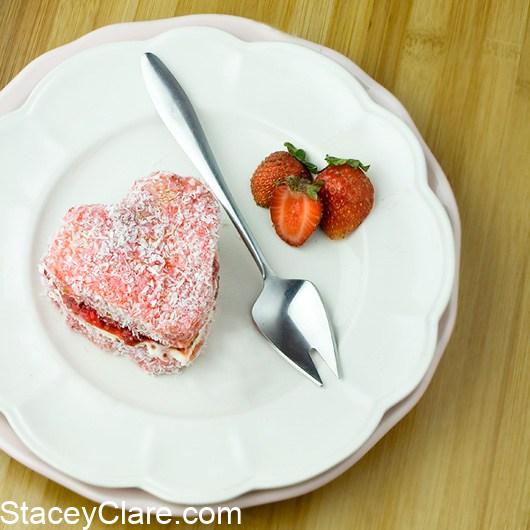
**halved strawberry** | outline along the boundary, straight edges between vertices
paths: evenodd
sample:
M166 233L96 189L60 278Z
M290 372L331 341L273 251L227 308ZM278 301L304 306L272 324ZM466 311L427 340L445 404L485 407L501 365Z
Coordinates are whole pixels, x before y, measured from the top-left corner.
M317 172L317 167L306 159L306 155L304 150L297 148L291 143L287 142L284 144L288 151L277 151L270 154L258 165L253 174L251 180L251 190L256 204L263 207L269 207L272 194L276 183L288 176L293 175L310 179L310 171Z
M296 176L289 176L276 186L273 192L270 207L271 219L274 227L279 237L291 246L300 246L306 241L319 225L322 215L322 204L318 195L318 191L323 183L313 182L307 179Z

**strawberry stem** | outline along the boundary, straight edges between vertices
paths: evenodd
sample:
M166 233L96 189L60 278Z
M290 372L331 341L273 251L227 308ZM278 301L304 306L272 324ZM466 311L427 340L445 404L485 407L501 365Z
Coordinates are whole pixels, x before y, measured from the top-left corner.
M291 190L297 192L301 192L309 197L314 200L318 200L318 193L324 182L320 180L312 181L305 178L300 178L299 176L291 175L286 177L282 181L278 182L278 186L279 185L286 183Z

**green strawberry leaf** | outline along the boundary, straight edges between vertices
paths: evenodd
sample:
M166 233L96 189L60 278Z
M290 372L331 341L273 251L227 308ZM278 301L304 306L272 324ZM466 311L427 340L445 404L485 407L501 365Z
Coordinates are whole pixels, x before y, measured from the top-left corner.
M318 193L324 182L322 181L314 181L314 182L307 184L304 189L305 194L307 195L314 200L318 200Z
M301 163L312 173L318 173L318 167L306 159L306 152L302 149L295 147L291 142L285 142L284 145L287 149L289 153Z
M327 163L331 166L348 165L355 169L360 169L363 171L367 171L371 165L364 165L360 160L354 159L347 159L335 157L328 155L326 155L325 159Z
M314 200L318 200L318 193L324 182L320 180L312 181L305 178L301 178L298 176L290 175L278 183L286 183L292 191L297 191L302 192Z

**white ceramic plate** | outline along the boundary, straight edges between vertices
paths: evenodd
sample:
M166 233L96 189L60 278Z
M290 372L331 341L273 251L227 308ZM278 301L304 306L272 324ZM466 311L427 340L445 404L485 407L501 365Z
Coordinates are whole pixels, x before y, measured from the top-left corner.
M340 64L364 86L372 99L395 114L410 126L423 148L427 163L429 185L447 211L453 232L456 262L458 258L460 245L460 223L456 203L448 182L440 166L426 145L403 106L395 97L344 56L329 48L285 34L271 27L246 18L224 15L190 15L168 19L117 24L101 28L85 35L79 39L47 53L30 63L0 93L0 115L10 112L20 107L40 80L58 64L82 50L111 42L148 39L176 27L201 25L225 30L246 41L288 41L313 49ZM419 384L405 397L386 411L377 427L365 442L344 460L320 474L298 483L278 488L251 491L230 500L225 500L222 504L244 507L276 501L306 493L327 483L349 468L358 460L416 404L425 391L441 358L454 326L457 306L458 278L458 266L455 261L455 273L450 300L439 321L437 346L429 366ZM45 476L97 502L112 499L125 502L127 506L142 506L144 510L162 503L169 507L175 515L182 515L186 505L165 502L139 488L102 488L73 478L46 463L29 450L15 434L4 416L0 414L0 447L13 458Z
M424 157L416 138L402 122L370 100L360 85L337 64L301 47L283 43L245 43L221 31L205 28L180 28L148 41L101 46L68 60L46 77L22 108L0 120L0 160L3 170L0 227L4 248L2 255L2 330L5 341L0 356L0 407L24 442L45 461L76 478L106 487L138 486L168 501L209 504L255 489L285 486L314 476L347 457L367 439L386 409L410 392L421 379L434 353L438 320L447 303L453 281L454 251L449 224L441 205L427 186ZM221 241L221 289L216 320L206 351L192 368L177 377L147 378L129 361L105 354L68 329L54 307L43 296L35 266L66 209L73 204L114 201L124 194L133 179L159 168L192 175L193 169L157 118L143 86L138 59L144 50L155 51L169 64L195 102L230 186L270 260L280 274L309 278L319 285L336 326L344 378L337 382L316 359L326 387L319 389L285 364L253 329L248 310L259 289L259 276L231 226L223 226ZM356 156L370 162L377 198L373 213L353 236L337 244L317 233L303 249L289 249L271 230L266 211L254 207L248 189L248 176L259 159L288 139L307 148L315 160L327 153Z
M296 43L317 51L341 65L363 85L372 99L392 112L409 125L421 144L426 158L429 185L447 211L453 232L455 251L455 273L450 300L439 321L437 346L429 366L419 384L405 397L386 411L377 427L362 445L340 463L307 480L284 487L252 491L222 503L234 506L245 507L277 501L309 492L329 482L353 465L359 459L401 419L412 409L422 396L434 374L454 327L457 307L458 279L458 261L461 233L458 211L454 196L442 169L425 143L402 104L391 94L346 57L331 49L281 32L270 26L245 18L226 15L191 15L167 19L117 24L100 28L89 33L77 40L48 52L31 62L0 93L0 115L10 112L20 107L40 80L58 64L82 50L111 42L148 39L176 27L201 25L225 30L246 41L284 41ZM13 458L41 474L97 502L112 499L125 502L127 506L142 506L144 510L162 503L170 507L174 515L182 515L186 505L165 502L139 488L102 488L73 478L46 463L29 450L15 434L3 414L0 418L0 447Z

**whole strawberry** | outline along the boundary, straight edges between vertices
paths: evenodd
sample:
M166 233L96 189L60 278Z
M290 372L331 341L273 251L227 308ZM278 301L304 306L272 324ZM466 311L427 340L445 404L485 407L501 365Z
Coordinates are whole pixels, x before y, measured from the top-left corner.
M315 182L321 182L322 186L319 193L323 203L323 214L321 222L321 226L326 235L332 239L342 239L357 228L364 220L372 209L374 202L374 187L364 172L370 167L354 159L341 159L327 155L326 159L328 166L317 175Z
M270 205L270 212L273 225L279 237L291 246L301 246L317 228L322 216L322 204L318 194L321 184L296 176L289 176L276 186L273 192Z
M280 181L288 176L298 176L310 179L310 171L316 171L317 168L306 159L305 151L297 148L286 141L285 145L289 151L276 151L267 156L259 165L254 172L251 179L251 188L252 194L257 205L264 207L269 207L272 193L276 184Z

